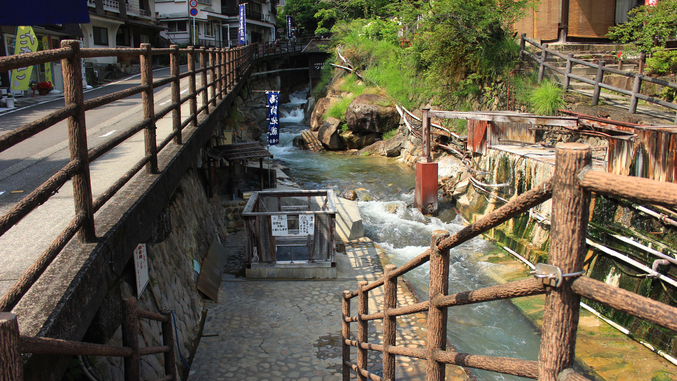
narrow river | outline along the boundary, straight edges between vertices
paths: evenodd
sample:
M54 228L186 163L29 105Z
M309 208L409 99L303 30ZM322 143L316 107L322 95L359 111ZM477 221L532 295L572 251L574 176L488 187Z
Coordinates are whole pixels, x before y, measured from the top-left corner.
M281 106L281 134L280 145L271 147L270 151L289 168L290 174L299 185L306 189L333 188L339 196L347 190L355 190L360 196L359 208L362 215L366 235L383 248L393 264L399 267L428 248L432 231L443 228L453 233L464 227L461 219L448 204L440 203L439 217L426 217L410 206L414 201L415 171L393 159L378 157L366 157L328 152L317 154L292 147L292 139L308 127L302 124L305 93L297 93L290 96L291 102ZM540 335L531 323L509 302L498 301L480 304L449 308L448 340L458 351L472 354L509 357L537 361ZM486 269L499 265L478 261L476 254L496 249L492 243L477 238L451 250L449 290L454 293L489 286L496 283L486 274ZM404 276L410 281L419 297L426 299L429 279L428 274L429 268L427 264ZM507 376L488 371L470 370L478 380L525 380L519 377Z

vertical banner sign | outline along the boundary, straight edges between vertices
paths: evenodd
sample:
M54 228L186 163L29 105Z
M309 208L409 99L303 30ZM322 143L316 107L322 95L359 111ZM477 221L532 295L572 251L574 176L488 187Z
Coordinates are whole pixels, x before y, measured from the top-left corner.
M292 38L292 17L291 15L287 15L286 17L287 25L287 38L290 39Z
M269 91L266 92L268 100L267 104L268 110L269 127L268 136L268 142L270 146L279 144L279 120L278 113L279 91Z
M315 216L311 214L304 215L299 215L299 234L304 235L314 235L314 226Z
M139 297L145 289L149 281L148 262L146 244L139 244L134 252L134 260L136 276L137 293L137 297Z
M28 26L19 26L17 29L17 33L15 41L15 46L14 55L36 52L38 45L38 41L32 27ZM33 68L32 66L28 67L25 67L12 70L11 74L10 89L13 90L28 90L30 85L30 81Z
M45 66L45 80L48 82L54 83L52 71L52 62L48 62L44 64ZM43 50L48 50L50 49L49 42L49 37L43 35L42 40Z
M283 236L288 235L287 215L271 215L272 236Z
M238 45L246 45L247 41L246 36L246 3L244 3L239 5L239 17L238 40Z

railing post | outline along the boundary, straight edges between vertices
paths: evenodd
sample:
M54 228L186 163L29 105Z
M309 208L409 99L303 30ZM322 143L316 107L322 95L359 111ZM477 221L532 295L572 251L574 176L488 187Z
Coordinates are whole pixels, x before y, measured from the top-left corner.
M350 324L346 320L350 315L350 291L343 291L342 308L342 380L345 381L350 381L350 375L351 368L346 364L350 363L350 346L345 342L350 339Z
M526 46L526 33L522 33L521 35L520 44L520 53L519 57L520 61L523 61L524 59L524 54Z
M211 93L210 102L216 107L217 90L216 75L216 69L215 48L209 48L208 57L210 69L211 79Z
M364 289L368 283L367 281L360 281L358 288L358 340L357 338L358 345L368 342L368 321L362 321L362 315L368 314L368 302L367 293ZM368 366L368 350L358 346L357 351L357 365L359 369L367 370ZM361 381L365 381L368 379L358 371L357 376L357 380Z
M634 82L630 105L630 110L629 110L632 114L636 114L638 102L638 98L637 95L642 92L641 91L642 80L642 76L640 73L636 73L635 76L635 80Z
M543 80L544 77L545 63L547 59L547 52L545 44L542 47L541 61L540 63L538 77L538 83L540 84Z
M160 312L167 318L167 322L162 322L162 326L163 346L168 346L172 349L164 355L165 364L164 362L165 375L172 375L176 381L177 380L176 375L175 350L174 340L174 336L172 328L172 317L170 311L165 308Z
M151 47L150 43L144 43L139 46L144 52L140 55L141 77L142 84L148 87L142 94L143 112L143 117L148 123L144 131L145 149L145 154L151 156L150 162L145 166L148 173L158 173L157 157L156 124L154 116L154 101Z
M82 67L79 42L74 40L65 40L60 43L62 48L70 47L74 52L71 57L62 60L62 67L64 82L64 98L66 106L77 105L78 109L77 114L68 118L67 122L68 128L70 160L80 160L82 167L72 178L76 213L84 213L86 217L79 235L81 240L90 242L96 240L94 220L92 195L86 130L85 111L83 105L84 100L82 74Z
M604 61L600 61L598 67L597 73L595 81L595 86L593 94L592 105L595 106L598 104L601 91L601 88L599 84L603 82L604 71L604 67L607 63Z
M209 115L208 100L208 90L207 67L207 54L205 48L200 48L200 65L202 72L201 79L202 77L202 86L203 90L202 97L202 105L205 109L205 113Z
M422 119L422 132L423 144L422 151L423 161L427 163L433 162L430 155L431 146L430 137L430 122L431 122L429 114L430 108L423 108L422 110L423 114Z
M396 336L397 332L396 317L388 315L389 310L397 307L397 277L390 276L397 266L391 265L386 265L384 269L384 294L383 309L384 313L383 328L383 345L384 349L383 356L383 381L394 381L396 373L395 370L395 356L389 352L390 346L396 346Z
M430 256L430 278L428 323L427 327L428 331L427 374L426 381L441 381L445 380L445 364L435 360L435 352L441 350L446 350L447 312L447 308L440 308L436 306L436 299L441 296L448 295L449 257L449 249L441 251L438 248L438 244L450 235L449 231L437 230L432 233L431 243L432 253Z
M563 89L566 93L568 91L570 84L570 75L572 72L572 67L573 65L572 60L574 56L571 52L567 58L565 75L564 78L564 84Z
M226 53L225 49L221 48L219 53L220 55L220 63L221 61L220 68L221 72L220 73L221 99L225 98L226 95L228 91L227 92L226 71Z
M198 111L197 102L196 82L195 53L195 46L189 46L188 59L188 71L191 73L189 79L189 91L192 95L190 99L190 105L191 115L194 117L191 123L192 127L197 125L197 115Z
M132 349L132 356L124 358L124 381L138 381L140 376L140 361L138 341L139 329L139 325L137 313L137 299L128 295L122 298L123 306L123 317L122 326L123 346Z
M575 273L582 270L586 250L586 232L589 216L590 192L582 189L578 184L577 176L584 167L591 164L591 150L588 145L577 143L560 143L556 149L556 161L553 182L551 241L548 263L560 268L563 274ZM555 381L559 372L574 365L576 334L579 316L580 297L570 289L574 278L565 278L559 288L549 287L546 293L539 360L539 381Z
M177 134L174 138L174 143L178 145L182 144L181 121L180 85L179 52L179 45L171 45L170 48L174 50L170 55L170 75L177 78L171 83L172 103L177 105L172 111L173 130Z
M15 314L8 312L0 312L0 380L23 381L23 363L20 350L20 339L18 323Z

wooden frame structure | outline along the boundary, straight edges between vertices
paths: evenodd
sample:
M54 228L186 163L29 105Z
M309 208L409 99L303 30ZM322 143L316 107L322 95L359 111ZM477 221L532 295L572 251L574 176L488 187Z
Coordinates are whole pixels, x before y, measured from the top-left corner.
M303 190L269 191L253 192L242 214L245 220L246 234L246 254L247 266L251 268L259 263L280 264L277 257L277 247L284 246L292 247L297 246L306 246L308 250L308 258L306 263L328 264L332 267L336 267L335 250L335 231L336 215L335 194L332 189L324 190ZM304 233L300 227L289 228L286 234L276 235L273 231L273 219L279 216L284 216L286 221L299 221L306 216L311 216L313 226L311 235ZM294 262L292 253L291 263Z
M442 231L434 231L430 248L399 268L392 265L386 267L384 277L371 283L362 282L356 291L344 291L342 312L343 362L343 381L351 380L351 370L356 372L358 380L395 380L395 355L405 356L427 360L427 381L441 381L445 379L445 364L452 364L542 380L587 380L573 370L580 298L582 296L643 319L673 331L677 331L677 308L583 276L583 260L587 249L585 239L592 192L639 202L650 203L673 208L677 206L677 184L607 173L591 169L592 150L587 145L576 143L564 143L557 146L555 172L552 178L526 192L453 235ZM500 285L448 295L449 250L525 212L552 197L553 209L549 262L551 273ZM546 294L539 361L532 361L446 351L446 309L453 306L520 297L539 294ZM403 307L396 307L398 278L430 260L430 290L429 301ZM397 345L395 317L428 311L428 342L425 348L411 348ZM370 349L383 352L383 375L379 376L367 370L367 353ZM369 312L367 306L368 292L383 285L384 298L383 307L380 312ZM368 343L368 321L383 320L383 344ZM351 316L351 299L358 297L358 314ZM352 340L350 323L357 323L357 340ZM357 362L350 361L350 347L357 347Z

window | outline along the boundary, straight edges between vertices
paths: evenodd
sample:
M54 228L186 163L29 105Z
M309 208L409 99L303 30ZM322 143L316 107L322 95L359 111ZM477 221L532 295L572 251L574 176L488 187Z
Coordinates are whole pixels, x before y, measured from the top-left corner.
M149 36L147 35L140 35L140 43L149 43L150 41Z
M204 35L207 36L211 37L214 36L213 31L213 22L203 23L204 31Z
M131 36L130 30L129 28L124 26L120 26L117 32L116 37L116 46L131 46L131 40L130 36Z
M186 21L171 21L167 22L168 31L171 32L186 32L187 30L187 26Z
M93 26L93 34L94 44L99 45L103 45L107 46L109 45L108 38L108 29L106 28Z

